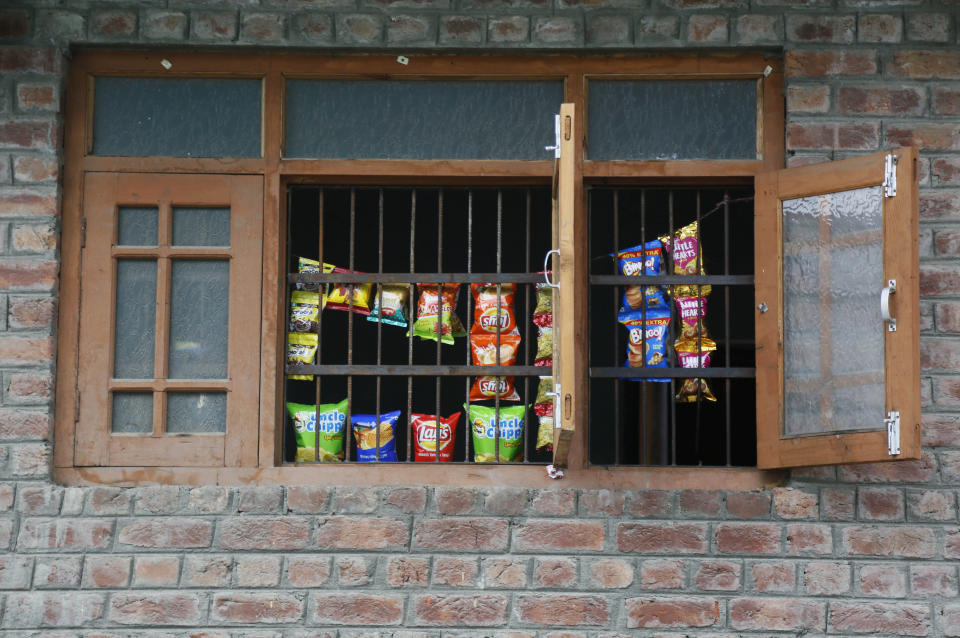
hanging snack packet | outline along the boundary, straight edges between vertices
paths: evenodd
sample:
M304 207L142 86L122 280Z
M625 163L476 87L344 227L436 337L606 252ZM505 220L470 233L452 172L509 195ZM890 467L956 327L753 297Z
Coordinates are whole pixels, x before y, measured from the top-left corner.
M347 408L347 398L337 403L317 406L294 403L286 403L295 434L297 447L295 462L314 462L318 457L321 462L340 462L343 457L343 442Z
M526 406L499 407L499 421L495 408L469 404L464 405L473 434L474 462L513 462L521 456L525 414Z
M698 238L698 222L695 221L675 231L672 238L668 235L660 237L660 241L667 253L671 254L673 263L673 274L680 275L693 275L704 274L702 267L700 246Z
M474 301L474 322L471 329L472 334L496 333L499 327L500 335L513 334L519 334L514 308L515 290L515 283L501 283L498 290L498 284L488 283L476 283L471 285Z
M301 274L319 274L321 271L321 265L319 261L303 257L298 257L298 272ZM299 290L318 292L321 288L321 284L315 283L302 283L298 282L295 287ZM333 264L323 263L322 273L330 273L334 271L335 267ZM325 298L321 298L321 303L325 303ZM323 284L325 291L327 286Z
M539 327L552 327L553 321L553 289L548 286L544 283L536 283L536 304L532 316L533 323Z
M357 447L357 455L356 460L360 462L397 462L395 428L402 412L397 410L381 414L379 424L375 414L352 414L350 420Z
M554 423L553 413L554 409L554 403L551 397L546 394L553 391L553 377L541 377L534 405L534 411L538 418L538 426L536 444L537 451L552 450Z
M335 283L330 285L326 297L326 308L341 310L348 310L363 315L370 315L373 283L359 284L341 284ZM335 267L332 273L343 273L358 272Z
M318 317L320 310L320 294L316 292L296 290L291 292L291 302L289 328L289 332L308 333L318 333Z
M695 339L699 337L709 337L704 323L707 312L707 295L701 296L677 296L675 300L678 316L679 339Z
M287 336L288 343L286 360L288 364L305 364L309 365L314 363L318 346L318 334L314 333L309 333L289 332ZM298 374L290 374L287 378L291 380L302 380L313 381L314 375Z
M619 273L624 276L659 275L661 270L661 241L656 239L619 251L615 253ZM624 289L622 305L623 309L633 309L640 308L645 302L647 308L668 308L663 289L657 285L643 286L628 285Z
M680 366L684 368L710 368L711 353L716 350L716 345L713 340L706 338L700 339L685 339L676 341L674 346ZM717 401L704 378L689 378L684 381L675 398L678 403L690 403L698 401L702 398L711 401Z
M438 432L436 415L410 414L410 421L414 439L414 462L434 462L438 460L442 462L452 462L456 431L460 416L458 411L445 419L441 418Z
M455 313L457 300L460 284L450 283L441 285L420 283L417 286L419 293L417 312L413 327L413 334L423 339L437 340L437 327L439 322L440 328L441 342L447 344L453 344L455 337L465 336L466 332L461 322ZM438 287L442 302L438 301Z
M482 332L470 336L473 364L477 366L509 366L515 364L521 339L519 334L500 334L499 364L497 360L497 338L496 334ZM477 377L473 385L468 400L475 401L499 398L506 401L519 401L520 397L516 391L514 383L514 377L492 376Z
M538 332L537 349L534 364L536 366L552 366L553 362L553 330L552 326L538 327Z
M405 314L406 304L409 293L409 286L405 284L380 284L377 293L373 301L373 308L367 319L369 321L380 322L385 324L403 327L407 327L408 323Z
M662 309L651 309L646 311L645 318L643 309L621 311L618 316L618 321L624 325L628 332L627 360L624 365L631 368L652 367L668 367L666 347L666 339L670 321L670 314L668 310ZM634 378L638 381L668 382L667 378Z

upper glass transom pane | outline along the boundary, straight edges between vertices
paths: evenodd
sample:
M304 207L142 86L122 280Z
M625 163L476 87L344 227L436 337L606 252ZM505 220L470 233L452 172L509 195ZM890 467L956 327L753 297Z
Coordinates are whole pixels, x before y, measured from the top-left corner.
M434 159L502 159L541 160L553 158L543 147L554 143L554 117L563 98L563 81L444 81L288 80L286 84L285 156L309 158Z
M757 81L748 80L591 80L589 84L587 115L588 119L587 158L594 160L680 160L757 159Z
M884 338L886 328L880 312L880 292L883 287L882 232L882 197L879 186L783 201L784 399L785 436L883 428L885 403Z

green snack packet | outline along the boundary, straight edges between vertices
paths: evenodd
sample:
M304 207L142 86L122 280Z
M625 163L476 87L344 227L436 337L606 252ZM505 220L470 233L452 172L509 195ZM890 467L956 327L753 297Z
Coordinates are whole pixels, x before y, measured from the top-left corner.
M468 417L473 436L475 462L515 462L521 455L526 405L517 406L503 407L499 409L499 423L497 422L495 408L471 404L464 404ZM497 453L497 432L499 428L499 459Z
M296 462L312 462L318 457L321 462L340 462L343 457L344 430L347 418L347 398L338 403L332 404L322 404L318 406L294 403L286 403L292 422L296 437L297 449ZM319 407L319 426L318 421L317 407ZM315 450L319 446L319 455Z

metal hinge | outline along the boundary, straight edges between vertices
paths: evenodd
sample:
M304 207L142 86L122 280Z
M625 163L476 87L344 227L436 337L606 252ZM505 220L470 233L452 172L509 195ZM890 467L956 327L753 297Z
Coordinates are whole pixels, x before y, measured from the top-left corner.
M545 146L545 150L554 152L554 158L559 159L561 156L561 141L562 137L561 128L561 117L559 114L555 114L555 144L552 146Z
M885 197L894 197L897 193L897 185L896 170L898 158L895 154L887 154L885 160L885 166L883 188Z
M81 221L81 248L85 248L87 222L85 216Z
M891 411L887 413L887 417L884 421L887 428L888 444L888 453L891 455L898 455L901 453L900 446L900 413L897 411Z

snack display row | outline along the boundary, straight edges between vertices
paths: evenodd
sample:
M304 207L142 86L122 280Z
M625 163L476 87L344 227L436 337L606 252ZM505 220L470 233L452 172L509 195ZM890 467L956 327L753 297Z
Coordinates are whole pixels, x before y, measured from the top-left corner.
M337 403L314 405L286 403L296 438L296 462L341 462L344 457L344 441L348 413L347 398ZM472 434L475 462L514 462L521 459L526 409L524 405L499 408L499 419L495 408L465 402L464 407ZM356 460L362 462L397 462L396 441L396 428L402 414L400 410L380 413L379 423L375 414L350 414L349 419L356 445ZM452 462L456 433L461 413L457 412L447 417L438 419L435 415L411 414L409 422L413 440L414 462Z
M672 298L677 309L676 339L672 345L679 365L684 368L705 368L710 366L711 353L716 350L716 344L709 336L706 326L707 301L712 289L710 285L695 285L680 284L671 286L625 286L618 320L628 331L626 367L635 368L648 367L661 368L668 367L667 339L671 322L671 313L668 299ZM654 276L664 273L663 250L671 257L674 275L704 275L698 223L693 222L668 235L614 253L619 273L625 276ZM676 402L717 401L704 378L688 378L683 381L675 397ZM634 381L667 382L669 378L635 378Z

